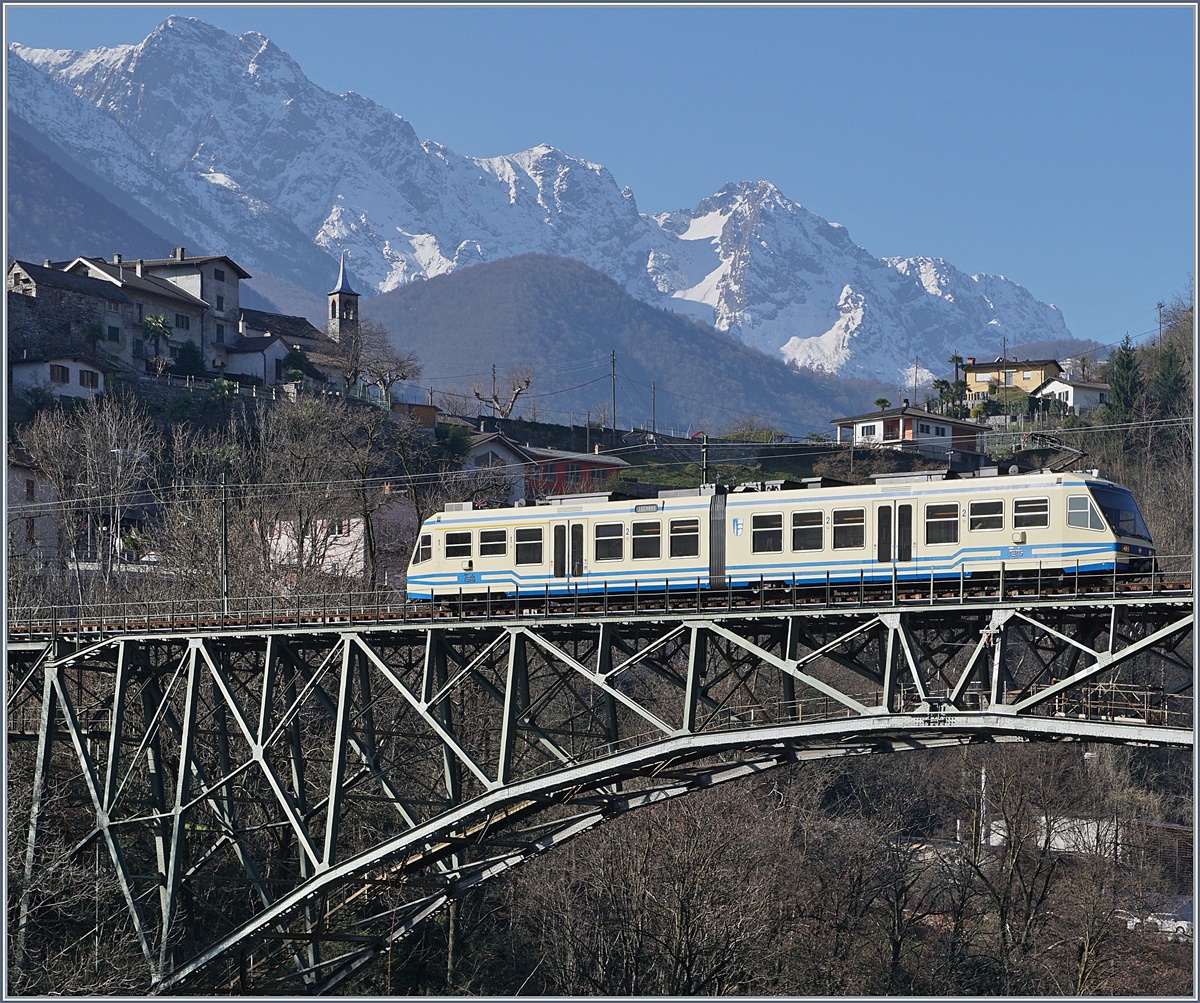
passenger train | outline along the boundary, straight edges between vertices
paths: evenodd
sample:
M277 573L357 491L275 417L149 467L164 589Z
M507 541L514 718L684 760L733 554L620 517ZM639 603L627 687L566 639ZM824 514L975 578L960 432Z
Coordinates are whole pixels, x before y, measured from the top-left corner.
M468 503L455 503L423 522L408 569L407 596L422 600L478 595L575 595L820 584L972 578L999 574L1074 575L1103 572L1150 572L1156 550L1131 492L1094 472L1044 472L987 476L880 477L871 485L831 485L821 479L662 491L657 499L623 499L607 494L557 496L531 506L479 509Z

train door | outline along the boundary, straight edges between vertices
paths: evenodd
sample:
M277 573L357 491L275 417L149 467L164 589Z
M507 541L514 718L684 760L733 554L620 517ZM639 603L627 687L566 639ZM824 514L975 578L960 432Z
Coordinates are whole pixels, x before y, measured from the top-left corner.
M584 526L582 522L555 522L552 527L553 545L553 575L556 580L564 580L569 583L579 581L584 576Z
M891 563L902 564L913 561L913 506L911 502L895 503L890 501L876 504L876 562L881 563Z
M726 497L722 494L715 494L711 497L709 519L709 587L716 589L724 588L726 584Z

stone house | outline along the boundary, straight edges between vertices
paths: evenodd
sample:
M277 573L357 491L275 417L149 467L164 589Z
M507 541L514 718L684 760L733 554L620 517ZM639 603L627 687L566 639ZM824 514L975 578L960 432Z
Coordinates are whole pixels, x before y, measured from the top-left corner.
M250 276L227 256L187 256L183 247L176 247L171 258L126 260L118 253L109 260L83 256L64 262L45 261L41 266L17 260L8 268L7 290L37 299L46 324L52 322L54 313L65 312L70 315L66 330L60 333L75 339L85 337L87 324L99 324L98 347L136 373L146 371L155 354L176 357L183 342L196 343L207 367L212 362L212 347L236 326L239 309L238 282ZM156 344L144 328L146 317L163 316L172 333L166 344Z

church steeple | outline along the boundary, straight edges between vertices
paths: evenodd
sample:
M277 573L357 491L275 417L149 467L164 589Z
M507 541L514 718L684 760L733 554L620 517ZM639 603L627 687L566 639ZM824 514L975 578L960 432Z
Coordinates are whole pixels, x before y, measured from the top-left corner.
M343 334L347 335L357 327L359 318L358 311L359 294L352 289L348 281L345 265L345 251L342 249L337 285L328 293L329 303L329 311L328 334L334 341L341 341Z

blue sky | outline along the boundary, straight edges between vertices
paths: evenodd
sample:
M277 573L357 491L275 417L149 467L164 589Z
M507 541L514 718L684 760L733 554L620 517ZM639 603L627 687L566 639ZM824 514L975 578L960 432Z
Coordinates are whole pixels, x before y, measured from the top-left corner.
M139 41L169 14L194 15L234 34L256 29L291 54L315 83L333 92L355 90L408 119L420 135L475 157L517 152L543 142L607 167L647 213L693 206L729 181L766 179L812 211L846 226L853 240L877 256L924 255L944 258L964 271L1001 273L1062 310L1073 335L1109 343L1156 328L1155 304L1191 290L1196 253L1195 12L1193 6L593 6L5 5L6 42L79 49Z

